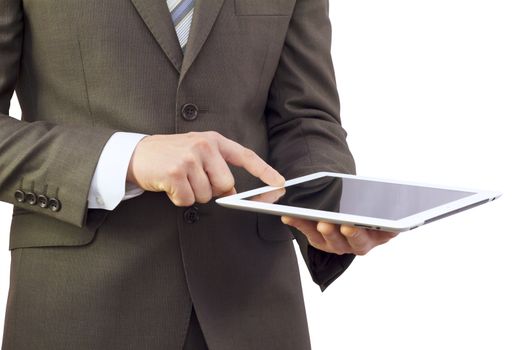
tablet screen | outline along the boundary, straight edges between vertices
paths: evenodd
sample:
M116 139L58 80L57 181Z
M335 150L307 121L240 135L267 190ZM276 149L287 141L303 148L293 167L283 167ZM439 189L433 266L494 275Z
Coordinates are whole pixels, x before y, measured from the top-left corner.
M359 179L326 176L269 192L244 199L250 200L298 207L312 209L391 220L399 220L411 215L475 194L471 192L383 182Z

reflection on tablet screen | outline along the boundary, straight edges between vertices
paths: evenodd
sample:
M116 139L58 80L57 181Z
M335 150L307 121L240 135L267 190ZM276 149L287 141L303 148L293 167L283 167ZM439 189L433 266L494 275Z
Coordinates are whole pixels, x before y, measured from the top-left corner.
M268 192L257 196L245 198L249 200L334 212L392 220L397 220L444 204L448 202L460 199L472 195L472 192L441 189L410 185L380 182L358 179L325 176L320 178Z

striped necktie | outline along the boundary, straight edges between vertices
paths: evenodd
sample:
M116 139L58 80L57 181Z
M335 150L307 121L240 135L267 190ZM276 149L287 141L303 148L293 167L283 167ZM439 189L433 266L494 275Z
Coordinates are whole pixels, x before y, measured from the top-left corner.
M188 39L194 9L195 5L195 0L167 0L168 8L171 14L172 21L173 21L178 38L183 52L184 52Z

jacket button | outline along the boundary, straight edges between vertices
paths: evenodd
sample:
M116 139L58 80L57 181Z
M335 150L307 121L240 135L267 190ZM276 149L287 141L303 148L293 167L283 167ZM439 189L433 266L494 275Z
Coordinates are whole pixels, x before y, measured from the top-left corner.
M27 192L26 195L26 202L31 205L35 205L37 201L37 197L35 193L31 192Z
M183 216L186 223L191 224L192 224L198 221L199 219L198 208L195 206L189 207L191 208L186 209Z
M61 208L61 204L59 200L55 198L50 198L48 202L48 205L50 209L54 212L58 212Z
M187 103L182 106L182 116L185 120L192 121L196 119L198 115L198 109L196 105L195 104Z
M24 202L26 198L26 193L22 190L16 190L14 194L14 196L17 202Z
M43 208L46 208L48 206L49 202L49 198L47 196L43 195L38 195L37 200L38 205Z

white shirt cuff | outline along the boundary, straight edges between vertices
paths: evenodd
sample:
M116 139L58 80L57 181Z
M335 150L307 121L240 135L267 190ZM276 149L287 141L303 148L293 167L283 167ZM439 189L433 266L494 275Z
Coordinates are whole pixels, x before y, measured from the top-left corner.
M105 145L100 156L92 179L88 196L88 208L97 208L101 209L112 210L123 200L129 199L138 196L145 191L136 185L126 181L128 166L136 146L141 139L150 135L140 133L122 132L115 132L109 139Z

